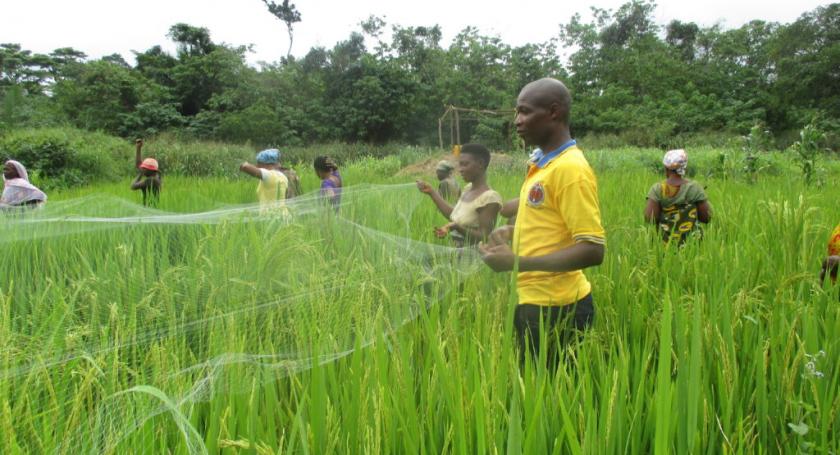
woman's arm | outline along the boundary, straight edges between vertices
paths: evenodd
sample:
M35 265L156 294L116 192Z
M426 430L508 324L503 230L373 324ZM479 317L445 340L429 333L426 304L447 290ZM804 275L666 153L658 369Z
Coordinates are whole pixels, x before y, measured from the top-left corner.
M840 267L840 256L829 256L823 261L820 276L820 282L824 281L826 276L831 277L832 281L836 280L837 274Z
M132 190L137 190L145 188L149 185L148 180L144 180L142 171L140 171L134 181L132 182L131 187Z
M518 212L519 199L518 198L512 199L505 202L502 206L499 213L506 218L512 218L516 216Z
M253 177L262 179L261 169L257 167L246 162L245 162L240 165L240 171L245 173Z
M446 218L449 219L454 208L432 187L427 183L419 180L416 182L418 188L421 192L430 196L441 214Z
M494 229L496 220L501 207L499 204L492 203L476 209L479 216L479 224L478 228L468 228L461 226L456 223L452 223L452 229L457 231L469 239L478 240L485 240Z
M702 223L710 223L712 215L711 212L711 207L708 201L704 200L704 201L697 203L697 208L698 220Z
M661 208L658 202L652 199L649 199L648 198L644 213L646 223L654 224L658 223L661 213Z
M138 169L142 162L141 151L143 144L143 140L139 138L135 141L136 148L135 159L135 167Z

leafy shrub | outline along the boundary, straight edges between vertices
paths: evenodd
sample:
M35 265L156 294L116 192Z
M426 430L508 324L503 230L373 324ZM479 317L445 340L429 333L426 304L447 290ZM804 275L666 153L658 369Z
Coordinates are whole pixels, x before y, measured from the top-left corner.
M9 131L0 138L0 159L17 159L32 173L46 179L42 184L46 189L84 184L99 180L113 179L129 170L133 170L132 150L127 142L102 133L91 133L71 128L48 128L44 129L23 129Z
M257 104L241 111L222 114L221 119L216 131L217 137L224 140L243 143L250 142L261 146L275 146L279 144L290 144L297 145L301 142L291 125L288 116L279 114L264 104Z
M146 137L153 136L174 127L180 127L187 121L178 112L174 104L164 104L157 102L138 103L134 112L119 114L120 122L119 132L124 137Z
M795 143L792 147L793 151L796 152L796 158L802 170L804 180L807 186L815 182L820 183L818 177L820 170L817 163L820 155L823 150L822 145L826 138L826 136L814 123L804 126L800 133L800 140Z
M513 130L510 119L506 117L481 117L469 142L480 143L492 150L506 150L512 147L511 133Z

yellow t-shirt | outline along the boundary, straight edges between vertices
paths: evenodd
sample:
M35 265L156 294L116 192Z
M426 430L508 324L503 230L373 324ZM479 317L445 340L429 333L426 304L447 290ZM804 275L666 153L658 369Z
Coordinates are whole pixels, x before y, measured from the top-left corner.
M605 244L605 233L601 224L596 177L580 149L573 145L541 168L531 163L528 174L520 192L518 212L514 231L513 248L517 255L526 257L541 256L567 248L581 241ZM518 274L517 286L520 304L533 304L547 306L560 306L574 303L590 293L591 285L581 270L566 272L522 272Z
M287 189L289 184L288 179L280 170L274 170L260 169L261 173L261 177L257 189L258 198L260 203L260 210L262 214L274 207L285 211L285 198Z

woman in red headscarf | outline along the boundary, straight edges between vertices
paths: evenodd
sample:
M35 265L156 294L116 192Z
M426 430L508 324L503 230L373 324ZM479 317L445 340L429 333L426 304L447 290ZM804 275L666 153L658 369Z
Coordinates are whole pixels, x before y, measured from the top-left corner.
M152 158L141 159L141 152L143 144L143 139L136 139L135 143L136 145L135 164L138 169L138 175L131 185L131 190L141 190L143 197L143 206L156 206L159 200L159 196L162 184L162 176L156 159Z

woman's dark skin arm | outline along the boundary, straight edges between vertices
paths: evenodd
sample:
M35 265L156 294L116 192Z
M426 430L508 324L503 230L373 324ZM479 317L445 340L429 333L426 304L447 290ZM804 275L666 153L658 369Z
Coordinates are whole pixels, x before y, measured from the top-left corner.
M141 169L134 181L132 182L131 187L132 190L137 190L145 188L149 186L149 179L143 179L144 175Z
M448 220L454 208L432 187L428 183L418 180L416 183L420 191L430 196L441 214Z
M826 276L831 277L832 283L836 280L837 274L840 267L840 256L829 256L823 261L820 276L820 282L824 281Z
M504 202L500 210L500 215L508 219L507 224L510 225L515 225L516 219L518 212L519 199L512 199Z
M487 204L489 205L477 209L479 216L479 228L465 228L455 223L451 223L452 229L462 234L468 239L474 240L469 243L475 243L476 240L483 240L487 238L493 230L495 226L496 219L500 209L500 205L496 204Z
M132 182L131 187L132 190L137 190L147 188L152 188L157 187L158 190L161 186L161 179L160 174L156 172L152 175L146 175L142 169L141 169L134 181Z
M253 177L258 178L263 178L259 168L246 162L245 162L240 165L240 171L245 173Z
M661 208L658 202L648 198L644 213L646 223L654 224L658 223L661 213Z
M708 201L702 201L697 204L697 208L698 220L702 223L710 223L712 215L711 214L711 207Z
M135 142L136 147L135 160L135 167L138 169L142 162L141 151L143 144L143 140L138 138Z
M499 213L506 218L512 218L516 216L518 212L519 199L518 198L512 199L505 202L502 205Z

